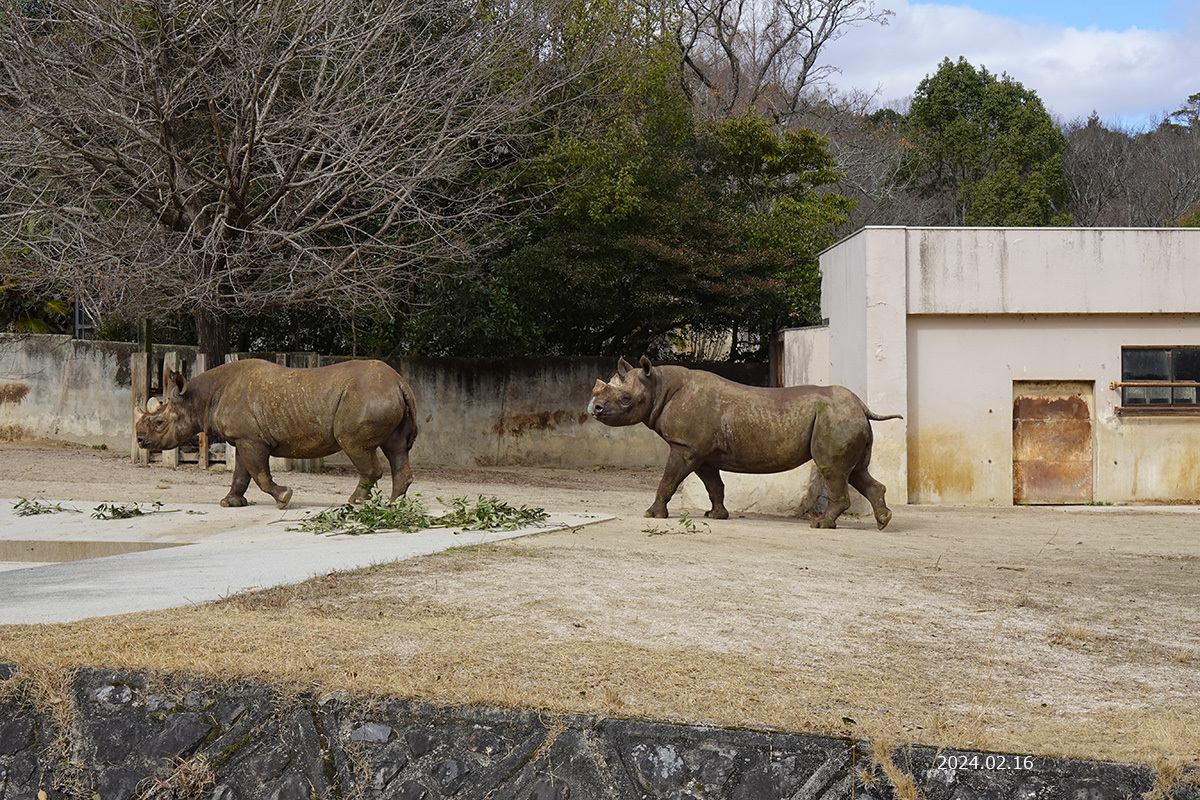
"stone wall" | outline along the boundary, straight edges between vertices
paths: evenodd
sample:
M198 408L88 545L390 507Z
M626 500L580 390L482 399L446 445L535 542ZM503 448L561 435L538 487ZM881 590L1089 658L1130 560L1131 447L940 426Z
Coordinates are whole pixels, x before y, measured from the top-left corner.
M215 800L309 800L315 798L422 800L493 798L497 800L704 800L825 800L918 797L936 800L1007 798L1030 800L1138 798L1156 788L1154 773L1144 767L910 747L887 755L895 769L885 771L870 756L870 746L850 739L517 711L435 707L377 697L293 695L249 684L206 685L162 677L97 670L78 671L56 702L46 702L45 686L9 666L0 665L0 799L67 798L211 798ZM1160 797L1200 800L1194 772ZM896 790L888 774L901 786L911 779L914 789Z

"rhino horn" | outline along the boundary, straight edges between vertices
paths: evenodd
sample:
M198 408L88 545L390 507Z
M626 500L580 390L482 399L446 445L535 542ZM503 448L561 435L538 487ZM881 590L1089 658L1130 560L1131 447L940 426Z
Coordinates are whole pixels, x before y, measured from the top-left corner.
M610 385L606 384L603 380L597 379L594 385L593 389L593 393L598 392Z
M162 404L160 399L157 397L151 397L146 404L146 413L153 413L158 411Z

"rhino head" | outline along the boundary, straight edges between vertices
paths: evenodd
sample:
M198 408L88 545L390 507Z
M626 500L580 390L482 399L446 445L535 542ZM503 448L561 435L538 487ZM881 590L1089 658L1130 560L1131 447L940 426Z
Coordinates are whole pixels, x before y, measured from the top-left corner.
M609 426L625 426L647 421L649 417L653 399L653 370L650 360L643 355L638 368L634 368L621 358L618 363L617 373L607 382L596 380L587 410L599 421Z
M195 415L186 396L187 380L182 374L172 371L167 372L168 394L162 401L157 397L150 397L144 412L139 408L135 415L135 430L139 448L156 451L173 449L184 443L197 433L198 429L194 424Z

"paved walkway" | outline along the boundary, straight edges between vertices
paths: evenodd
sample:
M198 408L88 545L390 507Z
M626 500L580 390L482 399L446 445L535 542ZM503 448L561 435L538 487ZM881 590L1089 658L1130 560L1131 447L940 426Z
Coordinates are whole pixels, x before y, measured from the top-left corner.
M98 520L91 516L96 503L62 502L63 512L22 517L15 513L16 500L0 500L0 624L50 623L204 603L242 591L300 582L314 576L429 554L454 547L496 541L556 529L576 527L611 518L603 515L553 514L545 523L513 531L471 532L437 529L411 533L384 533L356 536L316 535L294 529L297 523L324 506L291 508L281 511L268 504L228 510L217 505L193 506L166 505L161 511L123 520Z

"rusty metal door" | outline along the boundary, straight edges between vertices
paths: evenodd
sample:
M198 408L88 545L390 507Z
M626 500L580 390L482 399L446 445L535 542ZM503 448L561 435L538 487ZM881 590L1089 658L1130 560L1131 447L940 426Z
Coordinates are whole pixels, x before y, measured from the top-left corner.
M1092 429L1093 385L1089 382L1035 382L1015 381L1013 408L1013 488L1014 504L1083 504L1093 500L1093 436Z

